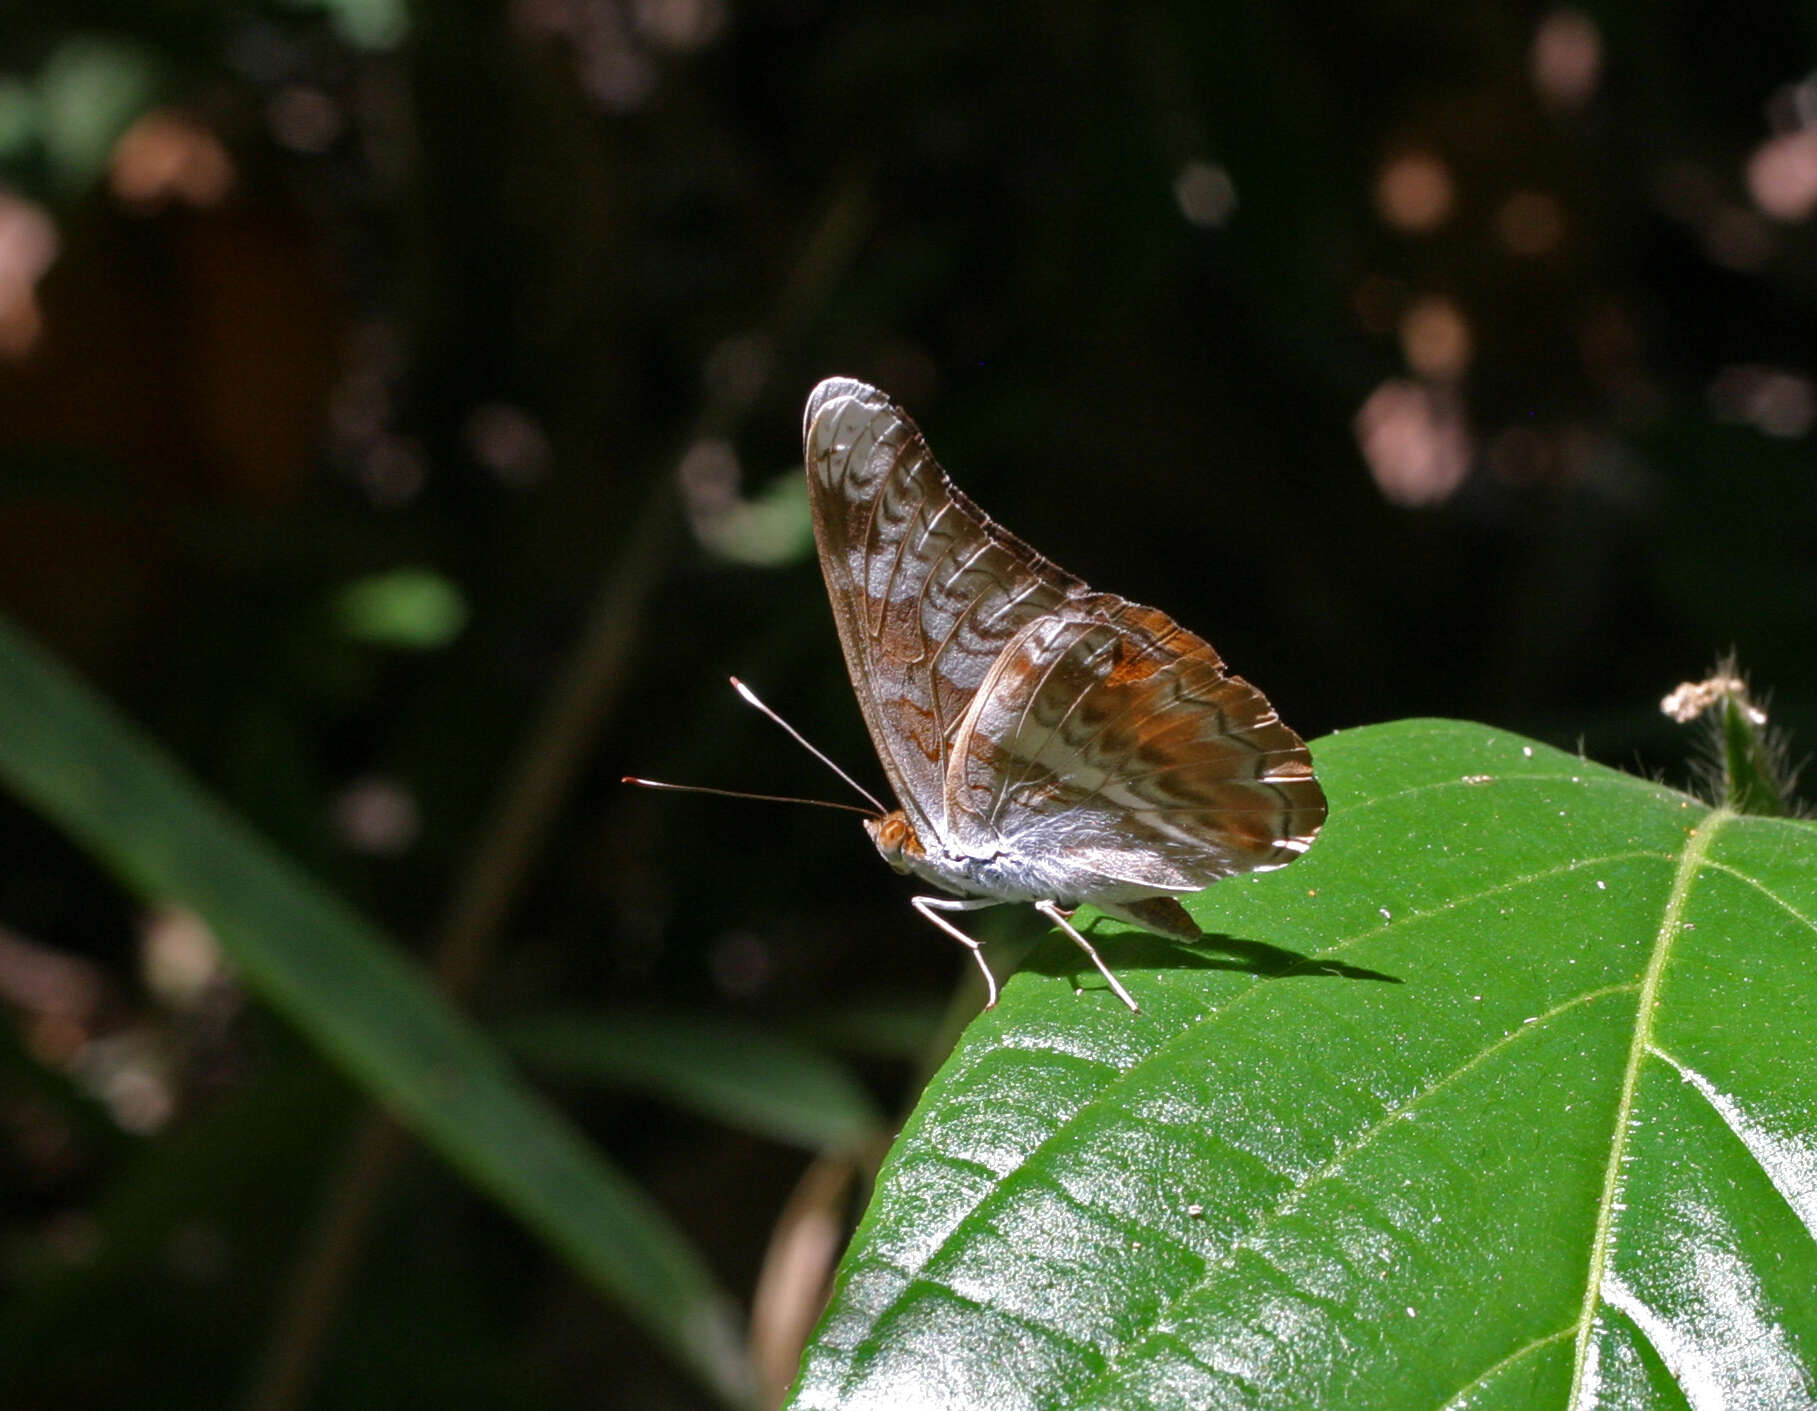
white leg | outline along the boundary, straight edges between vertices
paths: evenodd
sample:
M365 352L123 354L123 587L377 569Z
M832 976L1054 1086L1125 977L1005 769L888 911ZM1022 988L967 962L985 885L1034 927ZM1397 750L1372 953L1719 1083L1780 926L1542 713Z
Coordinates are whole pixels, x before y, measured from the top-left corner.
M982 955L981 943L968 935L937 913L941 911L961 912L978 910L1001 904L995 900L987 898L959 898L919 896L911 898L911 905L928 920L944 931L970 950L985 979L988 991L985 1009L994 1008L998 997L997 983Z
M1066 932L1077 945L1083 950L1106 979L1113 990L1133 1012L1139 1012L1139 1006L1102 960L1098 953L1088 940L1069 923L1067 912L1063 911L1053 899L1033 902L1036 910L1046 916Z

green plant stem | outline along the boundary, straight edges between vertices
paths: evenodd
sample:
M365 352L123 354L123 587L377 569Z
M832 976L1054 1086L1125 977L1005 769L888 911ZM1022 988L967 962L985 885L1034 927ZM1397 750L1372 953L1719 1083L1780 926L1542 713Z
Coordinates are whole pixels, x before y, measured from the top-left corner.
M1722 700L1720 726L1724 792L1723 803L1735 812L1746 815L1782 817L1790 815L1789 799L1781 788L1765 726L1749 713L1747 701L1731 695Z

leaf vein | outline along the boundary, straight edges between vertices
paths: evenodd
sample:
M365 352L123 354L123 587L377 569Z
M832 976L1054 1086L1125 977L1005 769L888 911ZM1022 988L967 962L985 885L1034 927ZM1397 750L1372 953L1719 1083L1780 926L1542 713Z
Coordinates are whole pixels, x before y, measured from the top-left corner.
M1817 919L1803 913L1785 899L1756 879L1729 864L1706 859L1702 864L1704 869L1726 873L1758 891L1791 916L1807 929L1817 934Z
M1566 782L1582 786L1644 791L1656 800L1676 800L1681 797L1677 792L1632 776L1605 770L1600 766L1587 762L1582 774L1561 774L1522 773L1491 776L1487 782L1463 778L1437 780L1367 798L1344 801L1344 810L1351 814L1400 799L1443 790L1462 789L1476 790L1493 785L1505 786L1517 784L1549 782Z
M1364 939L1382 934L1395 926L1433 918L1500 894L1505 894L1533 883L1545 881L1577 871L1618 862L1650 858L1668 862L1674 860L1670 854L1645 849L1575 860L1560 866L1527 874L1472 892L1458 895L1435 907L1402 913L1398 921L1391 920L1346 937L1313 959L1330 955Z
M1337 1176L1350 1160L1431 1098L1518 1041L1543 1029L1547 1022L1572 1009L1611 995L1638 989L1636 982L1625 982L1587 991L1562 1002L1488 1045L1461 1064L1425 1086L1340 1147L1321 1167L1293 1185L1272 1208L1258 1216L1245 1234L1233 1240L1222 1255L1206 1263L1203 1273L1196 1283L1169 1298L1157 1312L1155 1332L1174 1332L1174 1325L1166 1321L1168 1311L1205 1287L1218 1271L1232 1267L1237 1257L1246 1254L1261 1259L1272 1268L1280 1268L1254 1243L1262 1232L1294 1213L1312 1188ZM1114 1365L1125 1355L1120 1351L1108 1360Z
M1518 1365L1521 1361L1558 1342L1571 1339L1575 1334L1575 1324L1531 1340L1488 1367L1463 1386L1439 1407L1437 1411L1466 1411L1469 1396L1506 1370Z
M1597 1210L1596 1231L1587 1270L1586 1285L1577 1320L1574 1359L1569 1405L1574 1408L1591 1404L1597 1396L1590 1347L1613 1247L1616 1209L1640 1069L1652 1040L1653 1015L1667 961L1679 929L1695 878L1704 865L1711 844L1724 825L1736 815L1717 809L1693 830L1680 859L1638 995L1632 1040L1622 1075L1621 1093L1611 1136L1610 1151Z

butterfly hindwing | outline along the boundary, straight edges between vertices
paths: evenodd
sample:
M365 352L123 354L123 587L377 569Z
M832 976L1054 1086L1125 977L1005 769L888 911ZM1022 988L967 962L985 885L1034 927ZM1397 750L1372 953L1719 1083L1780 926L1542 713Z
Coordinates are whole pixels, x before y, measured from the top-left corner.
M949 768L947 796L953 802L954 836L968 850L1005 845L1025 855L1063 850L1094 877L1081 885L1080 900L1132 887L1195 891L1222 877L1283 865L1303 852L1325 817L1325 803L1302 740L1283 724L1260 692L1227 672L1211 646L1158 611L1106 594L1093 594L1022 633L998 659L962 728Z

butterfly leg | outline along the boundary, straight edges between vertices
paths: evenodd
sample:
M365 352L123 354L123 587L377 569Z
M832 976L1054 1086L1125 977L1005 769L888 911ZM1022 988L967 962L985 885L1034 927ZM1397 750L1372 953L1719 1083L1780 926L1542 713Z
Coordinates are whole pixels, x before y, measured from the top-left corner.
M929 921L957 940L971 952L986 981L988 996L984 1009L995 1007L998 996L998 985L982 954L982 944L936 913L943 911L974 911L1001 904L992 898L959 898L919 896L911 898L911 905Z
M1139 1006L1103 961L1094 947L1068 920L1070 912L1063 910L1053 899L1033 902L1035 909L1058 925L1086 954L1106 979L1113 990L1133 1012L1139 1012Z

